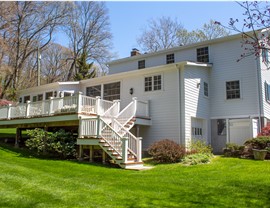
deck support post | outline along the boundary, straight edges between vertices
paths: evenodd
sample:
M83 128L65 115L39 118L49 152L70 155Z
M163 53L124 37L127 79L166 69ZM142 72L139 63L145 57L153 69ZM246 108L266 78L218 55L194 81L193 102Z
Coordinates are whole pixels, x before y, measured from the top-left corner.
M102 154L102 163L105 164L106 162L106 153L103 149Z
M93 162L93 147L91 144L89 147L89 162Z
M79 161L82 161L83 159L83 145L79 145Z
M21 129L20 128L16 128L16 132L15 143L15 147L18 148L19 146L19 142L21 138Z
M128 159L128 138L125 137L121 139L122 141L122 161L123 163L127 163Z
M142 162L142 137L137 137L138 141L137 139L137 162Z

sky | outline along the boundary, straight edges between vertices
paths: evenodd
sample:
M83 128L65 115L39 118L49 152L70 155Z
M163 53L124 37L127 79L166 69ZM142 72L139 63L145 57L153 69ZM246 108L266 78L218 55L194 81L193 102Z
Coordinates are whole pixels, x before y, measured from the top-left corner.
M146 2L142 1L133 2L129 1L121 1L117 2L113 1L107 1L106 3L109 14L111 26L111 32L113 36L112 44L113 42L112 51L115 55L114 59L123 58L130 56L131 49L136 48L140 49L136 41L142 32L143 27L147 25L147 23L151 18L154 19L164 16L169 16L173 19L177 18L180 23L189 31L201 28L204 23L208 23L212 19L226 25L231 17L236 18L241 18L243 11L239 5L235 2L229 1L212 1L206 2L198 1L200 2L190 1L185 2L183 1L160 1L156 2L150 1ZM55 41L65 46L67 44L60 42L65 40L60 38Z

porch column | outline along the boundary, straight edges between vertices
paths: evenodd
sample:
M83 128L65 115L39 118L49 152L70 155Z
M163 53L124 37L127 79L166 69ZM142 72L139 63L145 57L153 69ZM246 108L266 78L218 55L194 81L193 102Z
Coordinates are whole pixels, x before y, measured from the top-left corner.
M140 126L138 125L136 125L136 137L139 137L140 133Z
M93 162L93 147L91 144L89 147L89 162Z
M81 113L82 103L83 105L82 98L82 92L79 92L78 95L78 102L77 106L78 104L77 109L77 113L80 114Z

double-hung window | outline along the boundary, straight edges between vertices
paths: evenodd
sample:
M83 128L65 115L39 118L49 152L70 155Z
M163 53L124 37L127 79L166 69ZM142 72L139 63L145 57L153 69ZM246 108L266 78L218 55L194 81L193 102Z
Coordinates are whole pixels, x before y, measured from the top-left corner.
M174 63L175 62L174 58L174 54L167 54L166 57L166 63L169 64Z
M269 85L266 81L265 84L265 97L266 101L270 103L270 83Z
M142 69L145 68L145 60L142 60L138 61L138 69Z
M240 98L240 81L238 80L234 81L227 81L226 84L226 99L228 100L232 99L236 99Z
M152 76L149 76L144 78L144 82L145 92L153 91L157 91L162 89L162 76L160 75L156 75Z
M204 82L204 96L207 97L209 96L209 90L208 83L206 82Z
M265 49L262 49L262 55L261 53L262 57L262 62L266 64L270 63L269 62L269 53L267 48L263 48Z
M209 51L208 47L205 47L201 48L197 48L197 62L201 62L208 63L209 61Z

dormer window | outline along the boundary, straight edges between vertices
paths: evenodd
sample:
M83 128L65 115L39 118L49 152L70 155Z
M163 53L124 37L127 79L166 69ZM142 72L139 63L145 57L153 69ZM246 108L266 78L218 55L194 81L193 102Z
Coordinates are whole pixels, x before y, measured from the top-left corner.
M199 62L208 63L209 61L209 52L208 47L205 47L201 48L197 48L197 62Z
M138 61L138 69L142 69L145 68L145 60L142 60Z
M174 54L167 54L166 57L166 63L169 64L174 63L175 62L174 58Z

